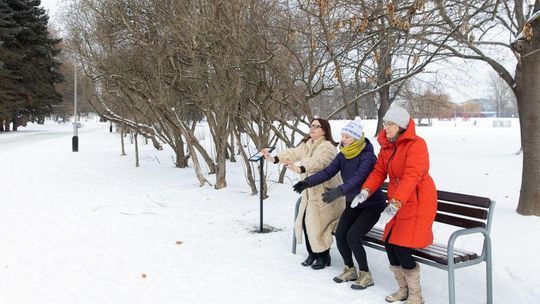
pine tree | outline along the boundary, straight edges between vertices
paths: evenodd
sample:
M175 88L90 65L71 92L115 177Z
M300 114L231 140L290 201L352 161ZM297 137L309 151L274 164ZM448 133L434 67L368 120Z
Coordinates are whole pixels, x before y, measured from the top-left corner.
M0 126L3 131L3 121L7 118L9 124L12 114L15 110L23 105L23 91L20 85L14 72L7 67L13 62L21 61L21 55L15 52L12 46L16 45L15 35L21 30L17 23L13 19L13 11L4 0L0 4Z
M7 25L14 24L11 29L8 25L0 35L3 42L0 48L0 59L3 63L3 67L0 71L1 82L5 81L5 85L0 86L0 96L3 100L4 119L16 122L18 118L25 114L29 119L40 118L50 113L52 105L57 104L61 101L61 96L56 90L54 84L62 81L62 76L58 73L59 63L55 58L61 52L56 46L61 40L48 38L48 17L43 8L39 8L40 0L3 0L0 9L2 9L2 22ZM14 131L18 125L14 122Z

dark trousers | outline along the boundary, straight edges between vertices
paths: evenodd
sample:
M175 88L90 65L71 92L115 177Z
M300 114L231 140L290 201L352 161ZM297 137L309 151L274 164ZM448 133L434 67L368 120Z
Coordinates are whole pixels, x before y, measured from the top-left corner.
M314 253L311 247L308 236L305 221L305 212L304 215L302 223L304 235L306 245L307 253L308 251L309 255L313 255L316 257L327 255L329 255L329 249L319 253Z
M385 246L387 254L389 261L392 266L401 266L402 268L410 270L416 268L416 263L412 256L412 248L400 246L388 243L392 231L391 230L385 241Z
M338 249L346 265L353 268L354 264L352 256L353 254L358 264L359 270L364 271L369 271L366 253L362 244L362 240L364 237L372 228L376 223L380 217L381 212L384 210L385 206L373 206L362 208L350 208L350 202L347 202L346 208L340 218L335 234Z

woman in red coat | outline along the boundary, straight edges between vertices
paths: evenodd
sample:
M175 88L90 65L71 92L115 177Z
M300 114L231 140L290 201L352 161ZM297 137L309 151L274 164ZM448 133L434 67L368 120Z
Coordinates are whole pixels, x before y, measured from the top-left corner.
M390 302L406 300L408 304L423 303L420 285L419 266L414 260L411 253L413 248L423 248L433 243L432 225L436 214L437 204L437 195L435 185L429 173L429 157L426 142L415 133L415 124L406 110L400 107L391 107L383 117L384 123L384 129L378 134L378 141L381 146L377 162L372 172L362 186L362 190L369 196L373 189L378 189L388 176L389 180L387 196L389 204L393 205L397 211L395 215L386 225L383 237L391 268L400 287L398 291L386 297L386 301Z

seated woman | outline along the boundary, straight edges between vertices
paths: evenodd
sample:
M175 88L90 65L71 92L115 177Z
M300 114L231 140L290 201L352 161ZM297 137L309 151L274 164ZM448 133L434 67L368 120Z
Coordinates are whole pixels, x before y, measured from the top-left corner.
M313 269L322 269L330 265L331 261L329 250L333 240L332 233L344 208L344 199L339 199L332 205L325 204L321 199L321 195L326 187L335 187L341 183L340 177L336 176L322 184L314 187L303 193L298 215L295 224L295 232L298 242L302 242L302 231L304 231L307 250L309 254L306 260L302 262L302 266L309 266ZM300 174L301 179L319 171L328 165L336 155L336 144L331 135L331 130L329 121L318 118L311 121L309 133L298 146L281 152L275 157L271 156L265 148L262 151L266 159L275 163L283 163L291 170ZM299 162L298 166L293 162Z
M383 239L390 264L390 270L393 272L400 289L384 298L388 302L394 302L406 300L406 304L419 304L424 303L420 282L420 266L415 261L412 255L413 248L424 248L433 243L432 225L436 216L437 204L437 192L434 182L429 173L429 156L426 141L415 133L415 124L406 109L396 106L392 106L383 117L384 129L378 134L378 140L381 146L377 163L373 171L363 185L361 193L365 194L361 200L370 195L372 189L378 189L387 177L389 178L387 195L389 203L384 215L388 222L385 227Z
M341 146L340 151L328 167L298 183L294 185L294 190L301 193L304 189L318 185L330 179L340 172L344 184L328 189L323 195L323 201L331 205L336 198L346 196L346 207L339 221L335 235L338 249L343 259L345 266L343 273L335 277L334 281L338 283L349 281L354 281L350 288L357 289L364 289L374 284L368 265L366 253L362 245L362 239L368 233L378 220L386 205L384 195L380 189L376 189L368 200L358 205L353 200L360 193L360 188L374 167L376 160L372 144L363 135L362 121L358 118L348 123L341 131ZM359 266L357 273L352 257L353 253Z

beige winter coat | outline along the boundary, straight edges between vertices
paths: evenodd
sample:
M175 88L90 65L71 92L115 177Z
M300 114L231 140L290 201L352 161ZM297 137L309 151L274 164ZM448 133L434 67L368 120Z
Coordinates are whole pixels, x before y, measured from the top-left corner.
M341 197L329 204L322 202L322 193L324 193L326 188L331 188L336 187L342 184L341 176L337 175L322 184L309 188L302 192L302 199L299 210L298 216L295 222L295 232L298 243L302 243L302 220L305 213L305 221L307 233L311 247L314 252L322 252L330 248L333 240L332 234L345 207L345 197ZM300 175L301 180L327 167L335 157L337 153L336 148L333 144L323 137L315 141L311 139L295 148L288 149L278 154L279 161L294 161L305 167L306 172Z

